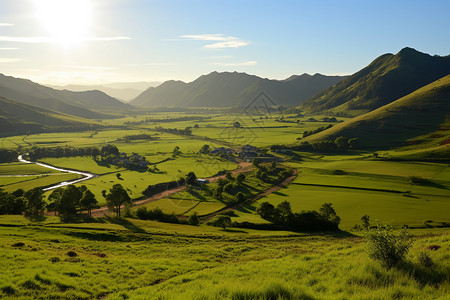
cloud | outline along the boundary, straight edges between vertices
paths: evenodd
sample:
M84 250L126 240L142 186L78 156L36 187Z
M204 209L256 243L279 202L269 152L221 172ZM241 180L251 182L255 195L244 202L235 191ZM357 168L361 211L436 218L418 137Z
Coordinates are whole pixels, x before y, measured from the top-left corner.
M0 46L0 50L17 50L20 48L10 47L3 47L1 48Z
M215 43L205 45L204 48L210 49L233 48L237 48L246 46L251 43L243 40L239 38L222 34L200 34L198 35L182 35L179 37L190 40L209 41L214 41Z
M0 63L11 63L21 61L21 59L15 58L0 58Z
M255 61L246 61L248 62L234 63L227 63L217 62L211 64L222 66L252 66L257 64L257 62Z
M7 42L28 43L58 43L58 39L54 38L55 37L44 36L24 37L4 36L0 36L0 42ZM117 36L115 37L85 37L84 40L89 41L107 41L128 40L132 38L128 37L122 36Z
M14 26L14 24L8 23L0 23L0 27L7 27Z
M73 65L67 65L62 67L66 68L79 69L91 70L95 71L96 70L115 70L119 69L116 67L112 67L96 66L91 66Z

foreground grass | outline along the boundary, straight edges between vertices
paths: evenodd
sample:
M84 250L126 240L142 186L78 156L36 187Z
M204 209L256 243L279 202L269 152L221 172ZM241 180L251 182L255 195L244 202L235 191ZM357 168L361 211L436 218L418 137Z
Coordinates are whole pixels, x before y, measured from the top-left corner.
M245 230L235 231L202 226L178 225L136 220L99 220L103 223L61 224L56 217L47 218L44 222L34 222L23 217L1 216L0 221L0 298L32 299L39 298L86 299L107 297L113 299L135 298L140 299L362 299L444 299L450 291L450 238L448 230L416 231L416 241L409 256L410 264L402 268L386 270L368 259L364 251L364 242L359 236L331 235L313 235ZM431 270L418 265L416 257L429 243L441 246L438 250L428 252L436 264Z

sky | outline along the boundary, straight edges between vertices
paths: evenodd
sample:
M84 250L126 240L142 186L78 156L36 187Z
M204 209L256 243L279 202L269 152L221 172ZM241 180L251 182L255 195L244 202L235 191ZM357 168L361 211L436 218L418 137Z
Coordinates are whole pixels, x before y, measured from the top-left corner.
M99 84L115 82L181 80L188 82L213 71L238 71L273 79L283 79L295 74L311 74L342 75L353 74L384 53L396 53L407 46L432 55L450 55L450 1L380 0L354 0L267 1L261 0L47 0L0 0L0 74L30 79L43 84Z

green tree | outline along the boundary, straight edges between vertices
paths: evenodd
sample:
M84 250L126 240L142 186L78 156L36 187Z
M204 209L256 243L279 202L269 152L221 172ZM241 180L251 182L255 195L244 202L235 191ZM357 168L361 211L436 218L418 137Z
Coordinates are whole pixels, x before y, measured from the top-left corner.
M231 227L231 219L229 216L223 215L219 215L212 221L212 225L216 227L222 227L225 231L226 227Z
M346 150L348 146L348 139L346 137L342 136L338 137L337 137L334 142L336 144L337 148L342 150Z
M211 150L209 145L208 144L204 144L206 145L203 145L201 149L199 151L200 154L208 154Z
M259 160L261 159L255 158L252 160L252 164L256 167L258 168L261 161Z
M80 200L82 196L82 194L78 188L76 186L72 185L68 185L64 190L60 199L60 203L58 209L59 213L62 215L75 215L77 212L77 208L79 205Z
M233 183L229 183L225 185L223 189L226 193L231 194L233 191L234 187Z
M361 219L363 228L368 229L370 226L370 218L367 214L361 217Z
M224 187L219 185L219 186L216 187L213 194L214 198L219 199L217 200L221 200L223 198L222 195L224 188Z
M56 215L59 210L60 205L63 192L64 192L64 188L61 187L54 189L50 195L48 196L48 200L51 202L47 204L47 210L50 211L54 211Z
M26 212L28 215L37 216L42 215L44 211L46 204L43 197L44 193L42 189L42 188L37 187L30 190L25 193L25 197L27 200Z
M198 225L200 222L200 220L196 212L193 213L193 214L189 216L188 221L189 224L192 225Z
M126 190L123 188L121 184L114 184L110 191L106 196L106 204L108 208L116 212L117 216L120 217L121 215L121 206L127 204L131 205L132 203L131 199L128 194Z
M88 215L91 216L91 212L93 208L97 207L98 203L98 202L94 194L88 189L86 189L83 193L82 197L80 200L80 206L84 209L88 211Z
M241 173L237 175L236 180L237 185L240 185L245 181L246 177L244 174Z
M270 218L273 216L274 211L275 207L271 204L268 202L262 202L258 207L256 211L261 217L265 219Z
M327 220L337 225L339 225L340 221L340 217L338 216L337 215L332 205L332 203L324 203L319 210L320 215L326 220Z
M234 180L234 178L231 173L232 172L226 172L225 177L227 180L232 181Z
M180 155L182 152L180 150L179 146L175 146L173 151L173 155L176 156Z
M241 203L245 201L246 197L242 192L238 192L235 196L234 199L235 203Z
M194 172L192 172L192 171L188 173L186 177L185 183L189 185L191 185L195 183L196 183L197 177Z
M412 237L407 233L406 229L403 229L397 233L394 232L392 226L388 224L383 226L380 222L377 222L377 228L369 229L366 234L367 246L367 250L369 257L380 262L387 269L398 266L403 262L412 244Z
M242 127L241 126L240 122L236 121L233 123L233 127L238 128Z
M292 210L290 202L289 202L285 200L286 201L284 201L277 205L276 209L279 215L280 221L285 222L292 213Z
M348 144L349 149L358 149L359 145L359 139L357 138L351 138L353 139L349 139Z

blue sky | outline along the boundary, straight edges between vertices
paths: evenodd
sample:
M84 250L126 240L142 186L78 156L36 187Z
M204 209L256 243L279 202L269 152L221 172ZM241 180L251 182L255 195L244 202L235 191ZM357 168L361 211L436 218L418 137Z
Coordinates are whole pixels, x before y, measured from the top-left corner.
M275 79L283 79L293 74L314 73L331 74L352 74L368 64L375 58L385 53L396 53L405 45L430 54L450 55L450 17L450 1L366 1L362 0L348 1L276 1L154 0L1 0L0 5L0 72L8 75L28 78L42 83L61 84L75 83L92 84L119 81L162 81L172 79L191 81L201 75L214 71L237 71Z

